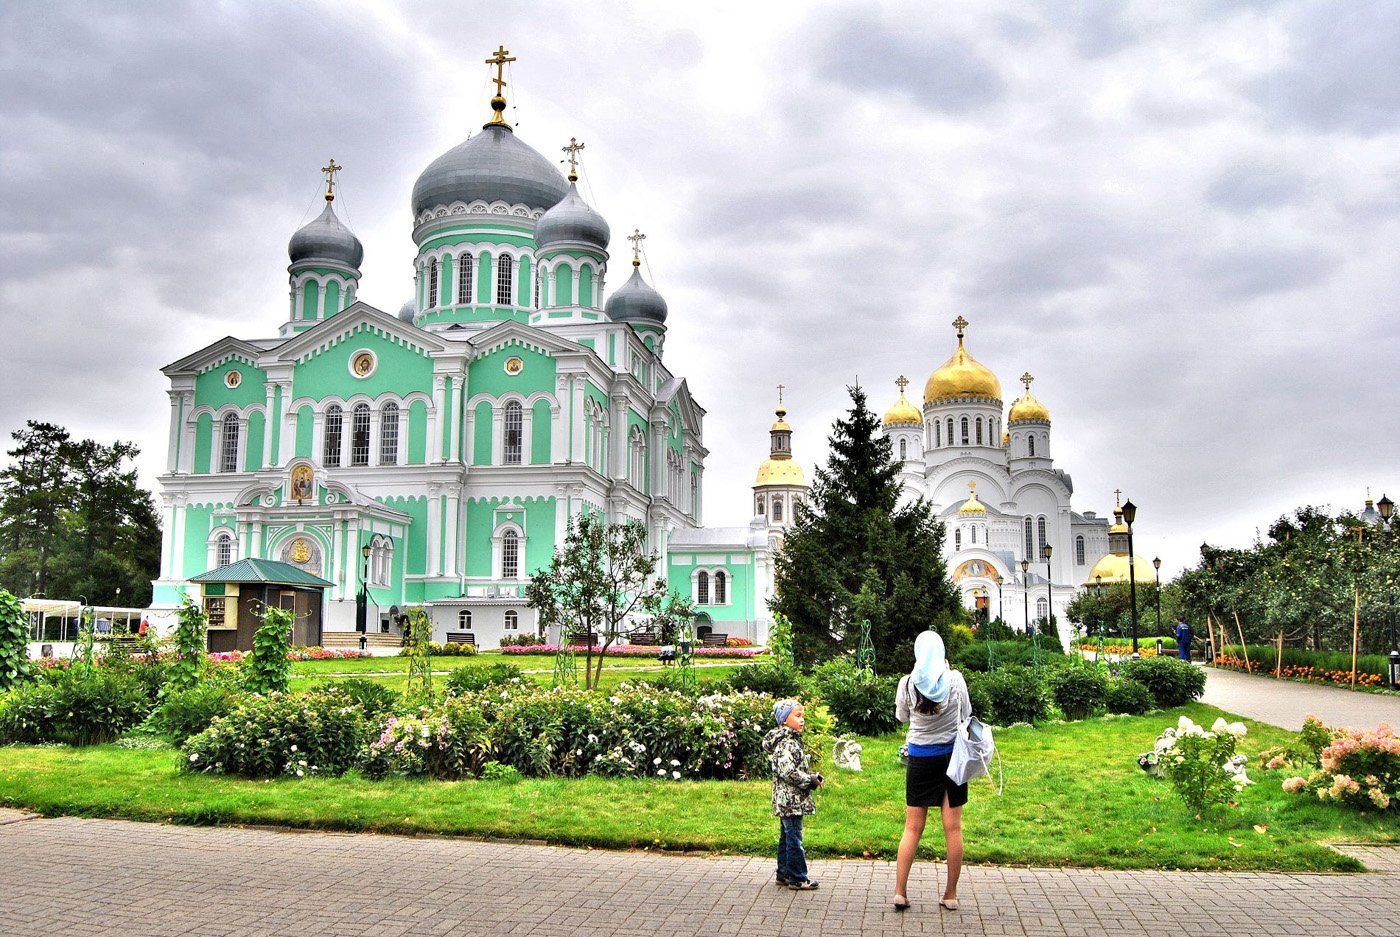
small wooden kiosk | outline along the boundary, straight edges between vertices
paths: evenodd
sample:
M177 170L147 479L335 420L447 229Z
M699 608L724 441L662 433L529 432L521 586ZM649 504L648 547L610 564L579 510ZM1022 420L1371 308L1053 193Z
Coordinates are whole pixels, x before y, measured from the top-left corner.
M247 558L194 577L190 580L201 585L203 607L209 619L208 648L209 652L246 651L252 650L254 635L261 622L258 612L265 606L285 608L294 612L293 644L301 646L321 645L322 639L323 591L334 584L286 563L267 559Z

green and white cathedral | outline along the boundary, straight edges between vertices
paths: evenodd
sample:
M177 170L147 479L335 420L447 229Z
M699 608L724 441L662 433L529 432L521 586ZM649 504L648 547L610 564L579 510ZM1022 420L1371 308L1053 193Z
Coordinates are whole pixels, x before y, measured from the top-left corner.
M806 487L781 405L754 491L760 514L744 527L704 528L705 411L665 362L668 304L641 276L637 233L629 279L609 291L610 227L577 193L571 141L569 177L520 139L501 117L506 101L498 92L486 127L432 162L417 179L412 192L412 236L418 248L413 298L394 316L357 300L363 247L333 211L335 162L327 167L326 207L289 241L290 300L285 319L270 337L225 338L169 365L170 430L166 471L160 478L165 534L153 607L172 608L184 593L198 594L193 577L250 557L281 561L327 581L321 615L324 644L354 644L357 595L368 592L369 631L395 633L388 609L418 604L430 611L436 640L464 631L486 649L537 626L522 596L531 573L547 565L571 518L587 510L614 522L642 522L673 590L696 601L698 628L766 641L773 584L772 556Z

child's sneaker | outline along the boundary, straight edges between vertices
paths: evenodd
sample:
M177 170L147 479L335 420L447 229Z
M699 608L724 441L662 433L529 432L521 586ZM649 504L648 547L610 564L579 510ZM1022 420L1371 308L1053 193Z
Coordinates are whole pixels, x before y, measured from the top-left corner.
M788 879L780 876L775 878L775 884L779 886L788 886L792 883Z
M792 890L806 891L807 890L814 890L819 887L819 883L810 879L805 880L788 882L788 887Z

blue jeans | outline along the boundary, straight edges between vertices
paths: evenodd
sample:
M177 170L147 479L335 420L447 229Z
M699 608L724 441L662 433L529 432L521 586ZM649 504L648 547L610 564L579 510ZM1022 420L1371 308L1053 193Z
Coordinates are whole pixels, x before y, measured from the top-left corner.
M791 882L800 882L808 879L808 870L803 843L803 815L779 817L780 829L777 857L777 878Z

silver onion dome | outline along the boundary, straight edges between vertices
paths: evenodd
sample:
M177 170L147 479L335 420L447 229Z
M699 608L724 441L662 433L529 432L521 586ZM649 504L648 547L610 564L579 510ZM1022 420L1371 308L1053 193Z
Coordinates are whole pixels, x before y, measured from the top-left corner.
M360 241L343 225L335 214L331 205L328 201L325 208L318 217L297 231L290 240L288 250L291 262L296 263L304 261L325 260L345 265L358 270L363 259L363 248Z
M508 204L523 204L535 210L548 210L565 197L568 187L560 172L536 151L518 139L510 128L503 124L489 124L477 135L446 152L431 163L416 180L412 195L412 208L415 219L422 211L459 202L468 203L478 200L489 202L502 201Z
M613 321L663 324L667 316L667 305L662 296L642 279L639 266L634 263L634 271L632 277L608 299L605 305L605 311Z
M415 301L410 299L403 304L397 314L398 319L407 322L412 322L416 313L416 306Z
M570 242L581 242L605 251L610 240L610 230L606 221L580 197L575 183L570 183L565 197L548 211L536 222L535 237L537 248L542 249L549 245Z

